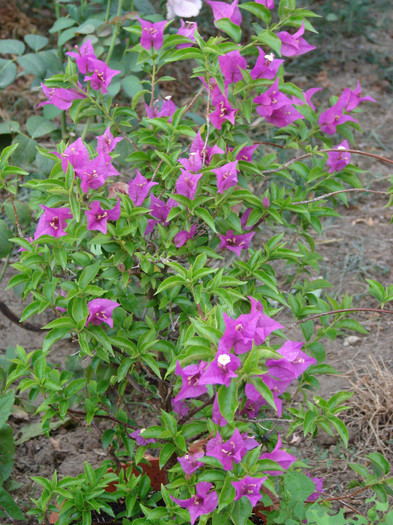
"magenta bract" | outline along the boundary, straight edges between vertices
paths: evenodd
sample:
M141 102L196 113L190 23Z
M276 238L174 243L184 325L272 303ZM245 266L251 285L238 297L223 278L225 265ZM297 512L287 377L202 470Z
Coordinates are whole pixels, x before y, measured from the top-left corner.
M142 206L143 202L147 197L151 188L159 183L147 180L137 169L137 173L134 179L131 179L128 188L128 194L134 205L135 206Z
M41 207L44 211L39 220L34 236L35 240L44 235L48 235L57 238L68 234L64 230L67 226L66 220L74 218L69 208L51 208L41 204Z
M105 210L101 207L101 203L98 201L92 201L91 205L89 210L85 211L87 219L87 230L96 230L101 232L105 234L107 233L107 224L108 220L115 221L119 219L121 211L119 198L115 207L109 210Z
M261 498L260 490L262 485L267 478L266 476L262 478L255 478L247 476L239 481L235 482L233 481L231 482L236 491L235 501L239 500L242 497L247 497L251 503L253 508Z
M86 322L86 327L90 322L94 325L99 325L103 323L108 324L112 329L113 325L113 321L112 316L113 312L116 307L120 306L120 304L114 301L107 299L100 299L94 299L87 304L89 312L89 316Z
M238 173L237 168L238 161L234 161L224 165L219 168L214 169L210 170L217 175L217 189L218 193L223 194L224 191L236 185L238 181L237 174Z
M304 34L305 26L304 20L302 24L297 32L292 35L286 31L282 31L277 33L277 37L282 41L281 50L281 54L288 57L293 56L301 55L310 51L316 49L316 47L309 44L302 36Z
M232 23L236 25L240 25L242 21L242 16L239 8L237 7L239 2L238 0L234 0L231 4L225 2L206 0L206 3L212 8L213 12L214 19L214 23L223 18L228 18Z
M247 250L252 239L255 234L255 232L248 233L239 235L234 235L233 230L229 230L225 235L219 235L221 241L218 249L228 248L227 249L233 252L240 257L241 253L243 249Z
M153 23L139 18L138 20L141 25L142 29L141 40L141 44L145 49L149 50L153 47L157 50L161 48L163 44L163 37L164 29L168 21L164 21Z
M183 500L170 496L173 501L183 508L188 509L190 514L190 523L193 525L198 517L211 512L217 507L218 501L218 497L216 492L210 490L213 486L212 483L206 482L201 482L196 485L196 495L189 499Z

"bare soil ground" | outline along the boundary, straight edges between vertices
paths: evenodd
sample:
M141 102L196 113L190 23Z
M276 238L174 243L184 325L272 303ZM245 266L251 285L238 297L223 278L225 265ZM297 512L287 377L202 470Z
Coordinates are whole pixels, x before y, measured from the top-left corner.
M328 362L341 372L341 376L326 376L321 379L321 396L328 396L341 389L353 388L357 391L353 399L354 409L342 417L349 423L351 433L350 446L346 452L330 436L322 434L312 440L299 437L304 457L311 458L310 466L315 468L313 474L327 478L328 494L340 494L350 475L344 471L344 458L355 460L374 449L384 453L392 461L393 429L393 317L365 313L355 316L369 332L354 339L340 338L326 344ZM367 294L366 278L374 278L386 285L392 284L393 226L389 224L392 218L391 208L385 208L388 198L364 193L349 196L349 207L340 206L341 218L324 220L323 235L317 239L318 250L324 258L321 264L321 274L335 285L329 292L338 297L347 294L354 295L356 306L372 307L376 306ZM360 124L366 132L357 138L359 149L393 158L393 109L392 86L383 76L380 65L367 62L359 57L359 50L377 53L393 47L393 35L387 31L383 19L387 14L382 12L377 27L373 28L374 44L363 35L358 35L339 42L340 61L334 60L326 63L316 79L303 71L292 80L304 87L322 85L330 94L339 95L344 87L356 88L357 78L361 83L364 94L374 97L378 104L367 104L364 113L358 115ZM13 494L21 507L39 492L30 480L31 476L51 476L56 468L59 475L76 475L83 470L84 459L96 468L107 456L101 447L100 434L93 428L86 428L73 421L52 431L50 439L40 434L35 415L18 409L10 420L18 443L12 478L19 486ZM17 344L29 351L41 347L43 334L27 331L0 314L0 355ZM368 171L363 177L364 187L387 191L392 172L391 167L365 157L352 157L352 162ZM0 285L0 297L17 315L23 311L23 303L13 291L5 291L6 284L13 271L8 268L6 277ZM62 363L76 350L70 343L64 342L56 346L51 355L52 361ZM148 424L149 415L141 408L138 416ZM302 338L298 328L287 334L292 338ZM48 320L42 317L33 319L36 324L43 325ZM293 321L287 313L283 313L280 322ZM15 94L3 92L1 96L3 101ZM286 270L278 269L284 284ZM23 523L37 523L31 519Z

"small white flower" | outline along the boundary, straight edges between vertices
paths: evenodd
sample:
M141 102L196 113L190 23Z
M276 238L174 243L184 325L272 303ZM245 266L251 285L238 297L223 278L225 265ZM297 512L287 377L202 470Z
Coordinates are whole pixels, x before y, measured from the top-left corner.
M274 54L272 53L268 54L266 54L265 57L265 59L271 62L274 60Z
M177 16L184 18L194 17L198 15L202 7L202 0L167 0L167 17L169 20L174 18Z
M226 366L231 360L230 356L226 354L223 354L219 356L217 362L218 360L218 364L222 366Z

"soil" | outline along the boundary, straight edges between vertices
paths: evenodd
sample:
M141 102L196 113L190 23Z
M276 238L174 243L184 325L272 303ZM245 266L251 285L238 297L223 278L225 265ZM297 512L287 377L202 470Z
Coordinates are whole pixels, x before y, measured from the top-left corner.
M354 296L354 304L358 307L376 307L380 306L367 294L368 286L365 279L377 279L385 285L393 284L392 271L393 236L391 208L385 208L388 200L385 196L357 192L348 197L349 206L339 206L340 218L324 219L323 234L317 238L317 248L322 257L320 274L335 286L328 292L336 298L347 293ZM359 56L359 49L376 54L391 48L393 35L386 30L386 13L381 13L373 30L373 43L364 35L357 35L338 42L341 60L334 58L324 64L317 77L310 77L304 70L290 79L302 88L321 85L325 88L324 101L331 95L339 95L344 87L355 88L358 78L362 86L362 94L372 96L378 103L364 105L364 112L356 115L366 134L357 136L359 149L393 159L393 113L392 84L383 77L385 72L380 64L371 64ZM72 420L52 431L49 439L43 435L38 435L37 418L30 413L17 409L11 419L17 444L12 480L16 483L13 495L21 507L40 492L38 487L31 482L30 476L51 477L55 469L60 477L69 475L75 476L83 471L83 462L87 461L96 468L109 456L101 447L100 432ZM328 362L341 373L322 377L320 395L327 397L340 390L350 388L349 380L356 384L376 370L375 361L385 367L386 373L393 375L393 316L368 313L352 314L368 331L368 335L356 334L356 338L340 337L326 345ZM348 421L351 432L349 449L345 451L337 445L336 439L322 433L315 438L306 438L298 434L292 439L298 454L308 459L313 475L326 478L326 492L330 495L340 494L353 474L343 471L347 459L355 460L374 449L385 453L389 460L393 460L393 453L386 447L393 442L393 424L387 429L383 439L384 450L375 438L372 426L373 402L378 396L378 381L371 384L371 401L368 414L350 412L342 417ZM40 348L45 334L27 331L0 314L0 355L17 344L30 351ZM352 156L352 162L368 171L361 177L365 188L387 191L392 170L390 166L362 156ZM19 316L25 304L12 290L5 292L5 286L14 271L9 267L0 286L0 300ZM75 352L75 347L66 341L53 347L51 361L62 363ZM285 290L287 269L277 266L276 271ZM287 332L289 338L301 340L302 335L298 326ZM279 321L289 326L294 320L284 311ZM41 326L49 321L47 315L33 318L34 323ZM15 95L10 88L1 93L2 102ZM142 419L148 424L149 414L141 414ZM7 37L12 38L18 34L14 28ZM36 524L35 519L27 519L24 524ZM98 429L105 429L104 423L98 422ZM20 90L26 92L23 83ZM365 441L369 447L364 450Z

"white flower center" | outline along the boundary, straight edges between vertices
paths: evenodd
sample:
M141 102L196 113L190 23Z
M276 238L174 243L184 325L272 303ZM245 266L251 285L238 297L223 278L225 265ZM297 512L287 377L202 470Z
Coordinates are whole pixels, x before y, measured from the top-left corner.
M226 354L223 354L218 357L218 364L222 366L226 366L231 360L230 356Z
M266 60L270 61L270 62L274 60L274 54L272 53L268 54L266 54L265 57Z

